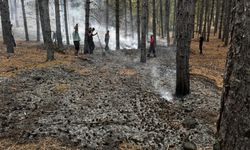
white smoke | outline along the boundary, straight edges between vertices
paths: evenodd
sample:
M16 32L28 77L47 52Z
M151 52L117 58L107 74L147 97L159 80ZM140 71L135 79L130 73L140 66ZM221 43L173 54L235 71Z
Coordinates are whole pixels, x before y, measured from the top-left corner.
M69 32L70 44L73 44L72 37L72 32L73 34L75 24L78 23L79 25L79 31L81 39L81 45L83 45L85 30L85 20L84 1L78 1L77 7L72 5L74 4L70 1L68 1L68 26ZM36 25L35 0L25 0L25 8L26 14L30 41L36 41L37 37L36 38L37 30ZM20 27L16 26L14 18L11 17L11 21L13 25L13 33L17 41L18 40L25 40L25 37L23 23L23 17L22 12L21 5L20 1L17 1L17 16ZM133 49L137 48L137 36L135 35L133 39L130 35L126 39L123 31L121 28L120 33L120 49ZM95 28L98 33L100 38L101 44L104 48L104 38L106 31L106 27L102 20L97 20L90 16L90 26ZM50 13L51 27L51 31L56 31L55 14L54 1L50 1ZM110 49L115 50L116 46L116 36L114 27L110 26L109 28L110 34L110 41L109 45ZM63 39L63 42L66 43L66 37L64 19L64 15L63 6L61 3L61 27ZM101 46L98 38L94 37L94 41L97 46ZM10 8L11 14L15 14L11 8L13 4L10 0ZM1 23L0 25L0 36L2 36ZM101 5L98 1L96 4ZM77 3L77 0L73 2ZM93 5L92 7L97 7ZM128 28L128 32L130 31ZM90 12L93 13L93 11ZM114 14L109 14L112 15ZM42 41L42 36L41 39Z
M174 70L169 69L163 70L161 70L155 66L153 66L151 70L151 82L153 83L154 89L155 87L156 92L160 94L162 98L166 99L168 101L172 102L173 98L173 96L175 81L174 82L176 71Z

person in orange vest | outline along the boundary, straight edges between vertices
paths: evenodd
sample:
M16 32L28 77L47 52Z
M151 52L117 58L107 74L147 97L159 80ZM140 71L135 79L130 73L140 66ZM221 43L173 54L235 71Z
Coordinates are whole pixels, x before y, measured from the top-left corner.
M149 52L147 56L148 57L150 57L150 54L153 53L154 57L156 57L155 50L155 40L153 35L151 35L150 40L150 45Z

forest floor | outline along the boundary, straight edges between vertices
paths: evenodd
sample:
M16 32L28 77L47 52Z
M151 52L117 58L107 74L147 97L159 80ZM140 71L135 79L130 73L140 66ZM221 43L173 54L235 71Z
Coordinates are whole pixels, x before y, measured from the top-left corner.
M223 83L223 79L225 66L227 54L229 48L227 47L223 47L224 43L216 37L212 36L209 42L204 42L204 46L203 55L199 55L199 41L197 38L192 41L191 48L190 62L191 68L191 73L196 75L200 75L206 77L215 82L218 87L222 89Z
M212 38L210 43L205 45L205 54L200 56L197 47L198 43L195 39L192 44L191 62L191 94L183 99L178 99L173 96L175 84L175 48L157 47L157 58L150 58L146 64L139 63L140 54L138 50L123 50L111 52L103 56L99 49L91 56L73 56L72 50L64 54L56 54L56 60L52 62L46 62L46 52L36 43L19 42L14 56L7 60L5 53L5 48L0 44L0 127L0 149L8 149L12 150L21 149L101 149L180 149L183 142L192 141L200 148L210 149L215 141L216 124L220 103L220 88L222 84L222 76L224 68L226 54L226 48L218 47L221 43Z

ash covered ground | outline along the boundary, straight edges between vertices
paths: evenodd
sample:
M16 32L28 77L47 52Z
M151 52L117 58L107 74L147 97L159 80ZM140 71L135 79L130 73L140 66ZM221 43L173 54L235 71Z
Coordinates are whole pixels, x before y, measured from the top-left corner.
M211 147L215 141L216 122L219 110L220 102L220 92L213 83L203 77L195 76L191 76L191 95L179 100L173 96L175 85L175 50L172 48L158 47L157 58L150 58L145 65L140 63L140 50L123 50L110 52L103 56L100 50L97 50L94 55L86 58L78 57L72 66L58 65L49 68L28 70L20 72L17 76L10 78L0 77L0 138L6 138L10 137L21 142L28 142L40 139L46 137L56 138L64 142L64 144L77 146L81 149L118 149L119 145L124 142L136 144L145 149L166 149L171 146L174 149L181 149L181 145L188 141L194 142L199 147ZM77 66L78 71L74 70Z

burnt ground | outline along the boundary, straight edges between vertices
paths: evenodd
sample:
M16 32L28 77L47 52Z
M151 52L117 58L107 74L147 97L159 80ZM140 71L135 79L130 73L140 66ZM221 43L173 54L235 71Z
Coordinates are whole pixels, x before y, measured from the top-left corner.
M216 86L212 82L205 78L200 76L191 76L191 94L183 99L174 98L173 94L175 86L175 50L171 48L158 47L158 58L150 58L146 64L141 64L139 61L140 55L138 50L123 50L109 53L102 57L101 52L97 52L92 56L75 58L78 60L70 65L59 64L45 68L24 70L20 72L14 77L0 77L0 138L10 138L15 140L19 143L24 143L29 142L43 138L50 137L58 139L67 145L75 146L81 149L118 149L121 143L132 143L144 149L166 149L168 146L179 150L183 142L188 141L192 141L199 147L206 147L211 148L215 140L216 122L218 114L220 102L220 92Z

